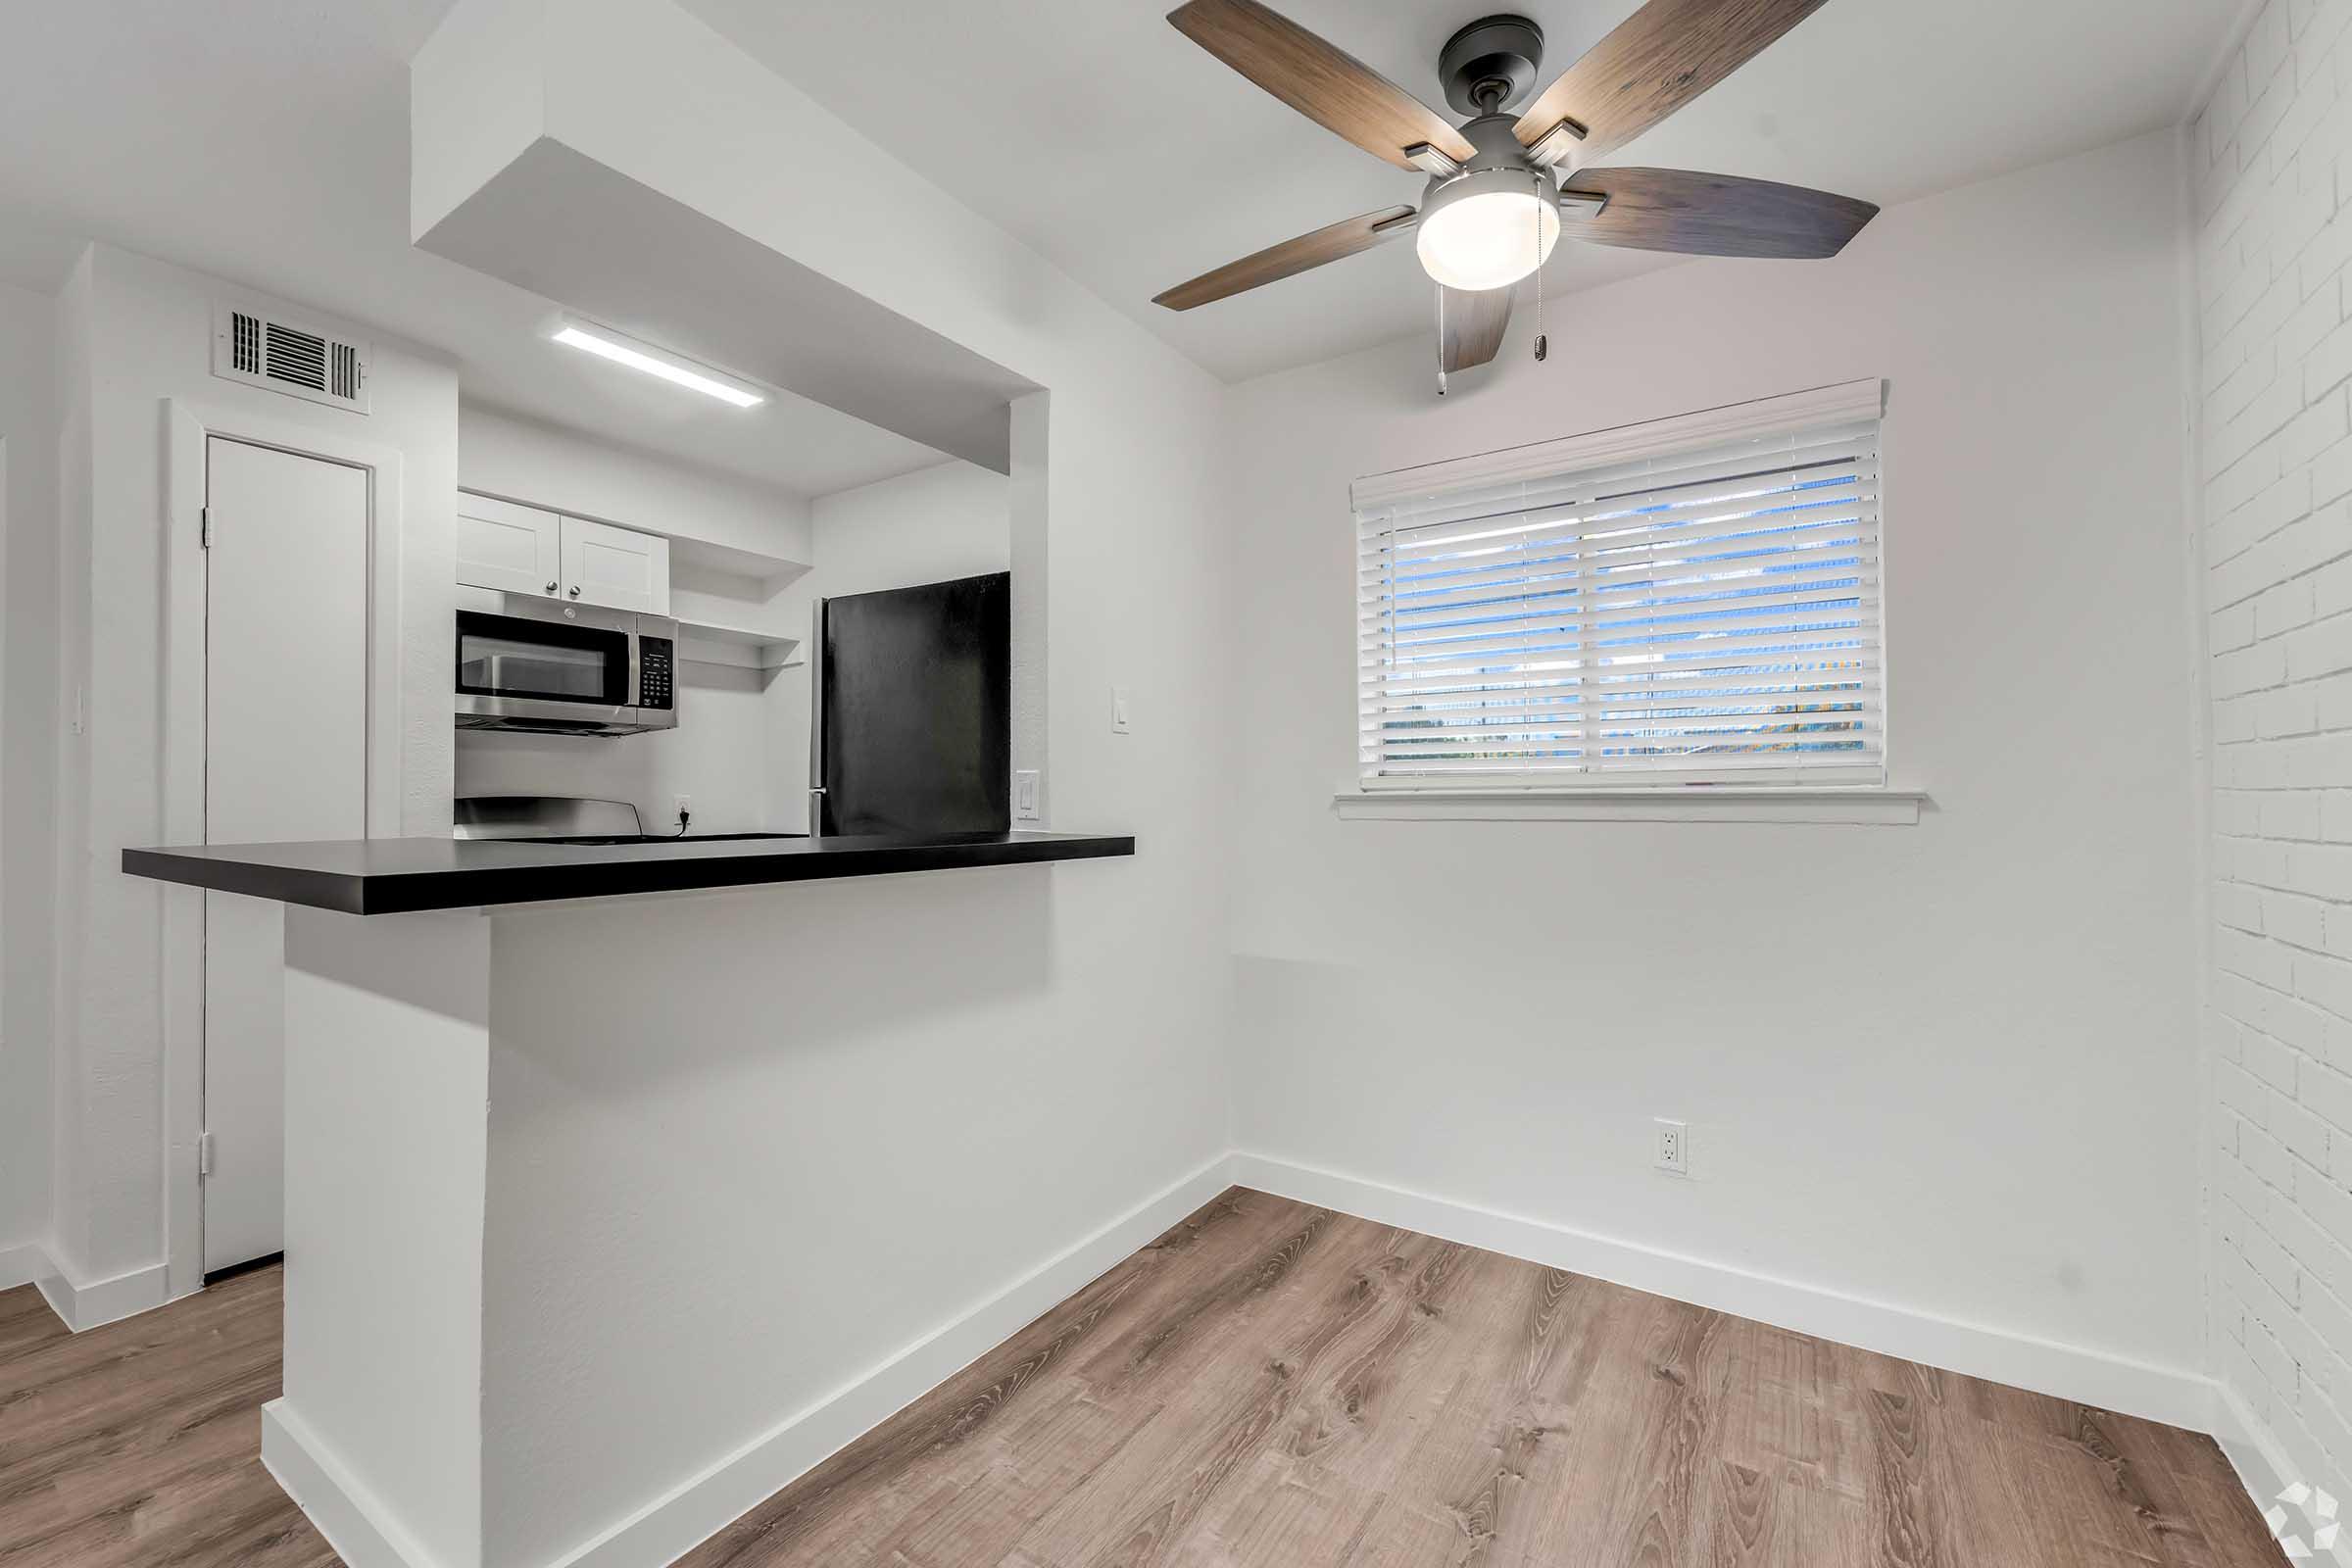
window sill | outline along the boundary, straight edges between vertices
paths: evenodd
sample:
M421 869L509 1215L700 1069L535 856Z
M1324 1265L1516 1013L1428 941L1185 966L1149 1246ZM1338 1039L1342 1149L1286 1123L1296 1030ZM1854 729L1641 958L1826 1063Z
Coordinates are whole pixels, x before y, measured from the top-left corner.
M1915 825L1928 797L1925 792L1869 788L1682 787L1645 789L1423 791L1343 791L1333 800L1337 815L1348 820L1432 820L1684 821Z

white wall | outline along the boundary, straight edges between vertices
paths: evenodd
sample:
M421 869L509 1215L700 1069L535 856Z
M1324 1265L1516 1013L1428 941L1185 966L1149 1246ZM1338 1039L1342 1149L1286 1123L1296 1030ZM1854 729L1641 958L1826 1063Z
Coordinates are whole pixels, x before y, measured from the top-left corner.
M469 732L456 737L457 794L547 794L626 800L636 807L649 832L673 830L675 799L691 799L695 833L798 828L798 819L779 816L770 757L791 751L777 741L774 690L782 674L690 662L682 663L677 678L678 726L670 731L616 738L573 738ZM597 519L651 529L785 563L807 564L812 559L810 506L803 497L466 404L461 408L459 468L463 487ZM690 598L732 620L753 620L765 607L696 592L714 588L748 594L748 580L700 572L673 554L672 578L684 614Z
M446 833L452 763L447 689L458 395L454 368L377 335L370 371L372 414L366 416L220 380L209 374L215 280L127 252L93 246L69 283L60 351L76 362L65 371L67 454L62 690L86 689L87 734L69 738L61 765L59 944L55 1239L58 1264L90 1282L157 1265L165 1249L163 1160L193 1158L193 1149L167 1150L165 1063L162 1053L162 886L119 871L120 850L163 838L161 760L165 398L189 398L212 409L395 448L403 455L402 820L407 832ZM86 487L77 453L86 438Z
M2340 1493L2352 1471L2352 427L2348 427L2352 340L2344 262L2352 253L2352 212L2342 208L2341 160L2352 144L2352 112L2336 87L2352 71L2346 8L2270 3L2226 64L2190 139L2201 368L2203 554L2212 718L2212 981L2206 1034L2213 1059L2208 1114L2215 1171L2210 1304L2216 1371L2277 1467Z
M1005 570L1009 564L1009 480L1005 476L957 459L904 475L816 499L812 509L814 569L808 581L819 583L823 596L857 593Z
M814 606L819 599L1008 570L1011 565L1010 478L959 459L817 499L812 508L811 570L781 595L779 623L806 640L812 634ZM813 664L781 671L770 698L772 716L769 768L773 818L795 830L808 831ZM1029 688L1016 670L1015 692Z
M5 491L0 491L0 730L8 739L0 754L0 1253L37 1240L48 1230L51 1146L49 891L52 885L50 819L56 756L54 661L58 432L55 419L54 301L0 284L0 443L4 443Z
M2160 134L1886 212L1834 264L1698 262L1550 303L1550 362L1533 364L1523 318L1496 365L1438 402L1426 337L1240 386L1231 399L1233 740L1237 1142L1245 1150L1827 1290L2193 1374L2199 1366L2190 898L2191 733L2180 451L2179 227L2173 145ZM1352 477L1442 459L1868 376L1888 379L1885 506L1893 782L1934 796L1917 827L1709 823L1338 821L1331 801L1353 777ZM1690 1120L1692 1180L1650 1169L1651 1118Z
M780 748L771 732L772 715L767 694L779 673L681 661L674 685L678 723L674 729L620 737L590 738L493 733L462 733L457 742L455 786L457 795L554 795L626 801L635 807L646 832L664 833L676 830L675 802L681 796L691 800L692 833L797 831L799 823L779 815L769 768Z
M52 793L48 842L24 854L45 870L50 982L47 1022L50 1034L50 1187L49 1252L56 1253L69 1217L69 1196L82 1193L82 1140L75 1131L81 1079L78 1046L65 1028L65 1000L79 982L79 944L65 939L80 920L88 878L85 859L76 852L88 822L87 801L68 783L86 774L88 751L81 680L67 684L68 649L88 635L89 516L94 462L91 386L94 356L94 257L86 250L61 288L54 317L55 413L58 431L58 505L52 566L54 588L48 614L35 624L50 634L51 758Z
M681 536L783 561L807 563L810 509L806 497L466 402L460 410L459 472L462 487L581 516Z
M793 1413L810 1374L788 1353L746 1361L722 1388L691 1375L713 1343L753 1343L774 1304L754 1295L701 1297L691 1318L638 1310L676 1293L678 1252L822 1257L836 1309L886 1278L905 1293L868 1312L827 1311L826 1360L846 1377L903 1348L908 1324L940 1325L1194 1170L1223 1148L1225 1120L1220 687L1200 643L1224 589L1219 516L1220 390L1212 380L914 171L892 161L673 6L655 0L584 0L545 29L472 26L491 11L531 12L525 0L463 0L412 69L418 158L479 142L440 121L467 117L485 76L545 105L544 131L1051 389L1042 501L1052 535L1037 586L1049 608L1047 691L1055 826L1135 831L1135 859L1049 871L1036 883L964 872L777 895L800 918L766 923L757 1010L735 992L714 1000L755 1030L733 1058L644 1077L664 1139L695 1131L749 1208L701 1203L712 1167L686 1161L613 1168L606 1062L576 1087L561 1073L519 1073L494 1088L500 1119L528 1129L537 1172L585 1172L591 1192L533 1177L510 1212L533 1248L597 1261L562 1308L587 1330L583 1362L515 1390L497 1419L552 1441L513 1451L495 1489L506 1518L490 1527L500 1560L542 1561L572 1545L583 1498L619 1517ZM743 1136L746 1086L819 1073L841 1150L913 1090L956 1102L960 1127L1033 1129L1036 1135L906 1150L903 1162L816 1174L864 1185L852 1228L787 1140ZM494 1321L547 1300L496 1237L486 1268ZM1110 734L1105 694L1115 680L1138 693L1134 733ZM659 1250L626 1245L640 1217L676 1229ZM1020 949L1017 982L963 956ZM932 1247L946 1204L962 1222L955 1247ZM983 922L1002 898L1004 931L968 928L954 915ZM844 970L842 955L871 951L891 962ZM919 1250L935 1265L908 1275L903 1259ZM418 189L449 183L419 166ZM663 81L658 102L630 87Z
M364 919L291 906L286 916L286 1251L282 1399L265 1407L262 1446L275 1475L359 1565L402 1562L416 1568L481 1568L483 1325L480 1312L491 921L476 909ZM376 1489L363 1518L385 1525L401 1555L369 1550L350 1515L318 1510L299 1460L321 1458L367 1476Z

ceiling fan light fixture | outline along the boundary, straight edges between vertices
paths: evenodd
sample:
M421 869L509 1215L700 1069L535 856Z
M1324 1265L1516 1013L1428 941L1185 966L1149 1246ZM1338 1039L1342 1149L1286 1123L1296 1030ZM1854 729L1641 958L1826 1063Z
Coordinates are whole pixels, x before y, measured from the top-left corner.
M1545 177L1523 170L1489 170L1471 173L1436 186L1426 198L1416 230L1416 251L1426 272L1442 286L1480 292L1507 286L1534 272L1551 251L1561 230L1557 206Z

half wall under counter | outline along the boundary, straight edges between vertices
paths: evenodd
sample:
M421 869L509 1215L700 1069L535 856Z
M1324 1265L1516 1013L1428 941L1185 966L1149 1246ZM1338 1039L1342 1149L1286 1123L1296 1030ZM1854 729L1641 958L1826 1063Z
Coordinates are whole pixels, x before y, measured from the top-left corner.
M591 845L427 839L125 851L124 870L192 888L284 901L284 1356L282 1394L263 1411L264 1461L348 1563L421 1568L460 1563L658 1568L958 1364L881 1275L855 1299L830 1288L846 1257L890 1271L846 1243L842 1227L905 1201L951 1216L921 1245L953 1252L989 1224L944 1168L1023 1159L1057 1113L1044 1063L1063 1054L992 1027L1010 1000L1043 994L1089 934L1056 917L1065 873L892 878L891 873L1133 856L1133 838L1020 832ZM1031 1080L1036 1118L967 1115L986 1085ZM877 1317L911 1345L875 1370L859 1337Z

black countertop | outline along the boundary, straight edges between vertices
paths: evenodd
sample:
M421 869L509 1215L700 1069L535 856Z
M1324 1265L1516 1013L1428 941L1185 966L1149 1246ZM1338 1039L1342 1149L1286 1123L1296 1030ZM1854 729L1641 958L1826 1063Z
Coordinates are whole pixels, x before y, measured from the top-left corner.
M132 875L363 915L708 889L979 866L1133 856L1133 837L1004 831L976 834L681 841L597 846L428 838L124 849L122 869Z

